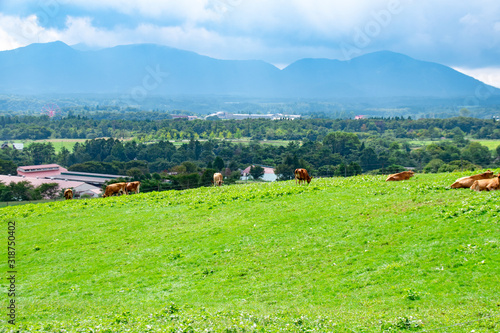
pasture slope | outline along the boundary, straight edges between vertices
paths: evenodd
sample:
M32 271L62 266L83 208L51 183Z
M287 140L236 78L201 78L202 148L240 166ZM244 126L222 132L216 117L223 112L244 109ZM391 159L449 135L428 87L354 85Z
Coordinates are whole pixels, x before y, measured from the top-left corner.
M286 182L228 186L142 194L110 198L7 207L0 210L4 228L2 248L7 249L7 221L16 222L16 315L16 326L7 324L8 280L2 277L2 332L280 332L398 332L402 331L441 332L500 332L500 191L478 193L467 189L451 190L446 187L463 174L450 174L418 174L407 182L385 182L383 176L313 179L310 185L297 186L293 181ZM5 254L0 266L5 277L8 270Z

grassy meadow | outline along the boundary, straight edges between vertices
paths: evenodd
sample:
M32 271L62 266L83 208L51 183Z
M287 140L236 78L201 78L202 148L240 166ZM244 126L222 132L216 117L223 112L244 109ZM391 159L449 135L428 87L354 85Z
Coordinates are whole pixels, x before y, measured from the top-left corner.
M487 147L491 150L493 151L496 150L497 147L500 146L500 140L472 140L478 142L482 145Z
M487 147L490 151L495 151L498 146L500 146L500 140L474 139L469 139L472 141L478 142L482 145ZM411 148L420 148L428 145L437 143L442 140L411 140L409 141L408 142Z
M29 146L32 143L52 143L55 149L55 153L59 153L63 146L70 151L73 151L74 144L78 142L82 143L88 140L86 139L45 139L43 140L9 140L12 142L16 142L23 143L25 147ZM261 144L269 144L275 146L285 146L292 142L299 142L301 141L279 140L260 140L256 142L258 142ZM243 138L239 139L226 139L233 143L240 143L245 145L249 145L253 141L249 138ZM177 147L190 142L189 140L173 140L169 141ZM201 139L200 142L204 142L208 140ZM133 138L129 138L125 140L130 140Z
M294 182L258 183L177 191L157 192L110 198L66 201L0 208L4 228L3 249L7 249L7 221L16 222L17 326L6 325L7 315L3 315L0 331L25 332L270 332L399 332L403 331L468 332L500 332L500 192L474 192L467 189L452 190L447 187L463 173L446 174L418 174L407 182L385 182L382 176L313 179L311 184L298 186ZM4 291L1 300L5 312L9 299ZM9 270L5 258L0 265L5 276ZM9 280L1 280L1 288L7 291Z
M13 142L18 142L23 143L25 147L29 146L32 142L39 143L52 143L54 147L56 153L59 153L62 148L64 147L70 151L72 151L74 146L76 142L80 142L81 143L87 141L84 139L47 139L45 140L10 140Z

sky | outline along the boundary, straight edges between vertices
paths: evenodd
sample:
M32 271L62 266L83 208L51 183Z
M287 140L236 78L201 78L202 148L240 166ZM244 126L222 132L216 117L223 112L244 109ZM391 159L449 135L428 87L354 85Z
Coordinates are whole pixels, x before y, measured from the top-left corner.
M402 53L417 59L444 64L500 88L500 0L455 1L451 0L214 0L0 0L0 51L13 49L38 42L42 43L60 40L69 45L84 44L93 49L133 43L154 43L191 51L219 59L252 59L263 60L281 68L302 58L324 58L346 60L374 51L385 50Z

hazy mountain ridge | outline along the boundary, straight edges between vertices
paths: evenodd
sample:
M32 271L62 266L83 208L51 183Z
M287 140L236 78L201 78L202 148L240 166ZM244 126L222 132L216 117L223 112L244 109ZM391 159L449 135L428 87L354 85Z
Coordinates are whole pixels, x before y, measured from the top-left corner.
M282 70L266 62L255 60L219 60L191 52L153 44L139 44L84 51L81 45L75 49L61 42L35 44L9 51L0 51L0 93L29 94L64 93L94 93L175 95L203 95L292 98L311 98L326 99L346 97L425 97L452 98L474 96L478 87L484 86L482 82L440 64L416 60L404 55L387 51L371 53L346 61L323 59L300 59ZM489 94L500 96L500 89L486 85Z

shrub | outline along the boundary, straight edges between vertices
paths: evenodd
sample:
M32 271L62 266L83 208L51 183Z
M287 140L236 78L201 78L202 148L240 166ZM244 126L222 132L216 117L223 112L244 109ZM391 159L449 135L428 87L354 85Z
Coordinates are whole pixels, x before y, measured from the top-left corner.
M433 159L423 168L424 173L436 173L440 170L438 169L446 163L440 159Z
M438 172L445 172L466 171L474 171L482 168L481 167L472 163L467 160L454 160L447 164L443 164L440 168L439 166Z

